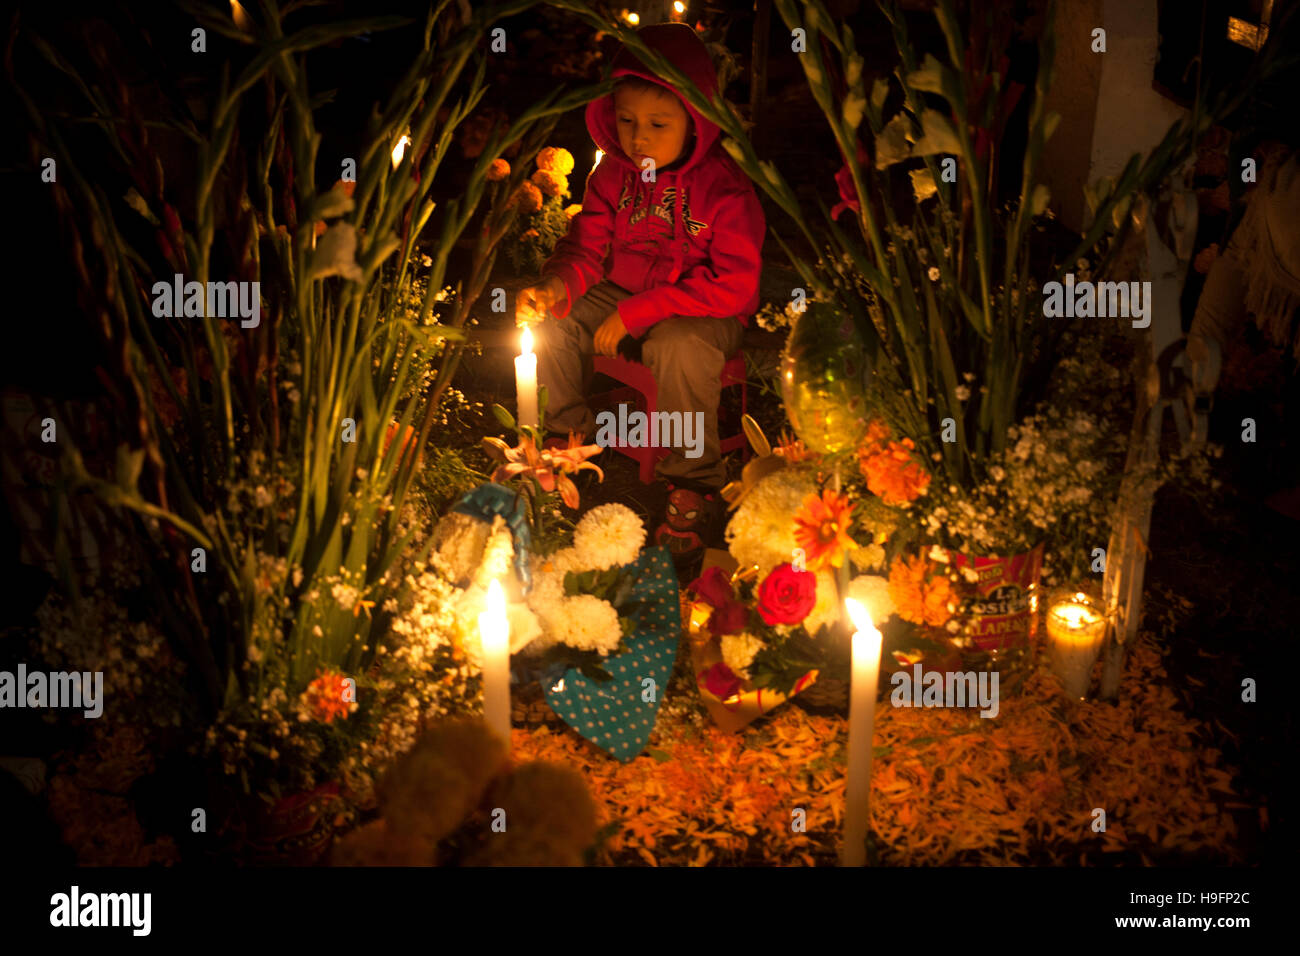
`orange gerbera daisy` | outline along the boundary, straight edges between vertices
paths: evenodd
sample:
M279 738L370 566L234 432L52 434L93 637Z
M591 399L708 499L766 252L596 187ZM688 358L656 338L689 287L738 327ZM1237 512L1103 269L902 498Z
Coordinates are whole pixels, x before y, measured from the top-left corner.
M316 719L330 724L335 718L345 718L352 708L352 702L345 699L345 690L348 689L343 675L335 670L318 671L318 675L308 686L305 696L309 713Z
M819 496L812 494L807 496L795 518L795 542L804 550L807 569L814 572L830 567L842 567L845 553L858 547L848 533L852 520L853 507L846 495L827 489Z
M940 626L946 624L952 614L950 606L954 598L950 583L944 574L931 574L930 564L922 555L911 558L899 558L890 570L888 591L900 617L913 623Z

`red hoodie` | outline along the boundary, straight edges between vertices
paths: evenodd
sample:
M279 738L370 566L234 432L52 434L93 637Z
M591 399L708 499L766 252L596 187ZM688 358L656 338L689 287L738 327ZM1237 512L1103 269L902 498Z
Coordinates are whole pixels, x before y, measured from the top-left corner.
M736 316L744 326L757 307L765 219L752 183L721 147L718 126L700 115L691 105L624 48L613 60L612 77L635 75L665 87L677 96L695 124L695 148L685 161L657 174L655 182L642 182L641 170L620 148L612 94L588 103L585 120L592 138L605 155L587 181L582 207L542 271L562 279L568 300L552 310L562 319L579 297L604 278L634 293L620 302L617 309L629 333L640 338L653 324L672 316ZM667 23L644 27L638 33L645 43L673 62L711 99L716 90L716 74L707 49L690 26Z

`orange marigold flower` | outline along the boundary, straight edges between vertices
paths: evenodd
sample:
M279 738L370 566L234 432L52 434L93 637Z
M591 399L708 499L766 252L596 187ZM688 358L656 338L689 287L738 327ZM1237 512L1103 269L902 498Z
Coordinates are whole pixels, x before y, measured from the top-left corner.
M555 173L562 177L566 177L571 174L575 166L574 158L568 150L556 147L547 147L539 151L536 160L536 164L539 170L547 170Z
M490 182L500 181L509 176L511 171L509 163L505 159L498 158L492 161L486 174L486 180Z
M908 437L898 441L891 440L889 429L882 422L876 421L870 424L862 445L858 449L859 468L871 492L890 505L905 505L924 494L932 477L914 457L915 444Z
M539 168L529 179L546 197L567 196L569 191L566 178L553 171Z
M930 574L930 564L920 555L910 559L901 557L895 562L890 572L888 590L900 617L913 623L942 626L949 620L953 595L950 583L944 574Z
M525 180L511 198L511 204L518 202L523 213L527 214L535 212L541 209L543 201L542 192L531 182Z
M826 488L820 497L814 494L807 496L795 518L795 541L805 552L807 569L816 572L829 566L838 568L842 565L845 553L857 546L848 533L852 520L853 506L845 495Z
M330 671L318 671L318 675L308 686L305 696L309 713L316 719L330 724L335 718L345 718L353 707L353 703L344 699L345 679L340 672Z

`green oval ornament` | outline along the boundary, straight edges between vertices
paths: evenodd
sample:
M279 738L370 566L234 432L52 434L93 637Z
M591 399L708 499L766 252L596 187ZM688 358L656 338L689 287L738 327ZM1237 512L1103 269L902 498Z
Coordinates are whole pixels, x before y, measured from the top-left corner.
M787 415L797 435L809 449L822 454L834 454L856 446L868 425L867 392L871 371L865 344L851 317L835 311L828 304L809 301L804 312L797 317L782 354L780 373L782 395Z

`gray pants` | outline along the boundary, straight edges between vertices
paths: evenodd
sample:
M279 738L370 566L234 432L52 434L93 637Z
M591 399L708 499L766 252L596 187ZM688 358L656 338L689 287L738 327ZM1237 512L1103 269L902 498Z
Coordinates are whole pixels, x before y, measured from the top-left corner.
M656 473L660 479L692 482L719 488L725 481L725 466L721 459L717 414L721 396L721 373L726 360L740 348L744 329L735 317L670 317L653 325L642 340L642 360L652 372L657 384L659 412L704 413L704 438L701 456L688 459L676 448L657 464ZM536 327L539 383L548 387L547 428L560 433L579 432L591 442L597 431L595 416L585 402L591 377L595 330L630 293L610 281L602 281L587 291L564 319L549 319Z

